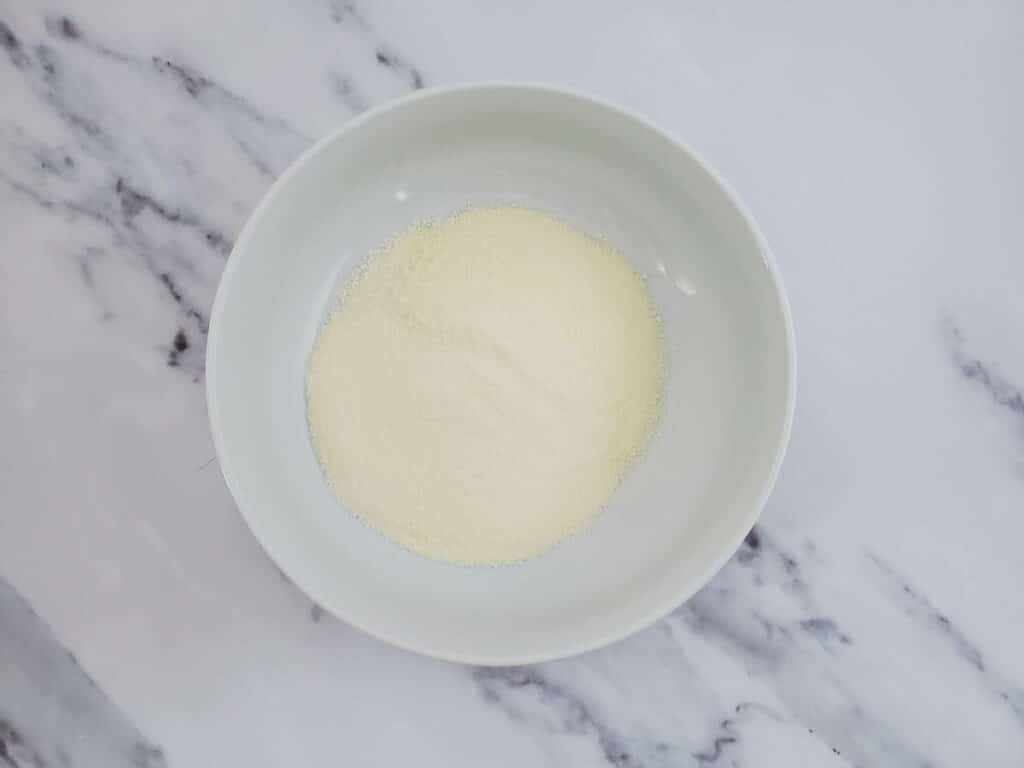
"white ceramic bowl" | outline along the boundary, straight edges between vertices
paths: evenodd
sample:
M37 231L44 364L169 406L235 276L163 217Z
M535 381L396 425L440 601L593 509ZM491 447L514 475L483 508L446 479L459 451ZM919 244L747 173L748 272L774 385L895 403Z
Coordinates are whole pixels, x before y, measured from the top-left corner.
M567 656L617 640L663 616L705 584L739 546L771 490L786 444L794 405L794 344L786 300L768 249L750 217L718 177L690 151L645 121L608 104L547 87L489 84L420 92L363 114L311 148L274 184L241 233L223 275L212 313L207 355L207 394L212 431L222 472L250 528L279 567L320 605L356 627L396 645L439 658L483 664L519 664ZM307 434L303 390L305 362L337 285L372 248L417 220L438 217L472 203L518 203L550 211L584 231L608 238L646 278L664 324L669 366L661 422L651 446L592 525L533 560L509 567L468 567L433 561L404 550L358 521L334 499L325 484Z

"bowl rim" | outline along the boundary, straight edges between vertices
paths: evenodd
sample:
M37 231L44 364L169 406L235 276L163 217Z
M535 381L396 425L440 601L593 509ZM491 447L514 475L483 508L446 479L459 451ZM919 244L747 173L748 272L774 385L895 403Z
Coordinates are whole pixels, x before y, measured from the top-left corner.
M791 435L795 409L797 378L796 343L791 311L779 268L764 236L744 202L718 172L698 152L641 114L608 100L580 90L531 81L478 81L421 89L380 104L349 119L307 148L273 181L247 219L232 248L221 275L210 314L205 357L205 392L210 427L218 465L227 487L245 523L269 559L308 597L349 625L385 643L418 654L451 662L487 666L510 666L538 663L574 656L612 644L646 628L668 615L706 586L735 553L757 521L777 481ZM497 90L534 92L587 103L618 114L661 137L701 168L724 194L754 238L769 276L782 318L786 361L786 398L782 426L776 439L773 462L741 525L698 577L682 584L667 597L633 621L575 641L528 653L461 653L410 640L375 628L341 606L324 603L274 555L272 544L253 521L245 495L230 466L217 396L219 369L216 348L221 321L237 268L261 219L294 177L325 149L359 127L388 112L402 109L419 101L455 94L468 94Z

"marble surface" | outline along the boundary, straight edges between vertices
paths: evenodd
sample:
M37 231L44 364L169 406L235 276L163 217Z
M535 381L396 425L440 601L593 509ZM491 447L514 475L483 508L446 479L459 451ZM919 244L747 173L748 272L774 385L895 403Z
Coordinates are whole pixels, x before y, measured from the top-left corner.
M0 2L0 732L2 768L337 765L510 766L1018 766L1024 764L1024 301L1024 159L1019 138L1024 127L1024 6L1014 0L970 3L792 2L510 3L307 0ZM668 618L624 642L584 657L522 669L472 669L420 658L384 646L322 613L280 576L244 526L215 467L204 407L203 357L209 307L233 238L270 181L312 140L369 106L417 88L477 79L537 80L579 88L645 113L699 150L746 199L773 246L794 307L800 358L798 407L791 449L775 493L750 539L710 586Z

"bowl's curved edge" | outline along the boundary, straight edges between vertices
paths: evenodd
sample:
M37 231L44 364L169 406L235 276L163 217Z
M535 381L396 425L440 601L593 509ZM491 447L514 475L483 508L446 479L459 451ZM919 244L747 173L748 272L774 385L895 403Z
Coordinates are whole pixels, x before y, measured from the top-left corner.
M616 630L570 645L530 654L512 655L450 653L444 649L418 646L366 625L339 606L322 605L341 620L373 637L401 649L447 661L484 666L510 666L545 662L577 655L615 643L653 624L666 616L708 584L735 553L757 521L776 483L790 439L795 410L797 379L796 342L791 310L778 266L765 238L749 210L732 188L700 154L643 116L610 101L579 91L538 83L510 81L485 81L419 90L400 98L376 106L349 120L304 151L271 185L247 220L235 242L221 276L210 314L205 364L207 410L217 461L226 484L246 524L272 562L308 596L313 594L284 564L279 562L251 519L241 489L235 481L225 451L220 411L215 398L219 373L216 350L221 317L237 265L260 219L283 188L322 150L348 132L384 113L422 99L453 93L500 89L537 91L584 101L620 114L660 136L692 159L719 187L754 236L769 274L783 320L787 360L786 400L782 428L776 442L774 461L745 522L732 541L699 577L635 621Z

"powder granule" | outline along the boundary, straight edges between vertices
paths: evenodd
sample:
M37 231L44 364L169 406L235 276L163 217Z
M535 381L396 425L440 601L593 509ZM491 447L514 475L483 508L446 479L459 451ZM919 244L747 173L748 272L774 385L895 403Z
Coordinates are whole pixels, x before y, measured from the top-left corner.
M382 246L350 281L314 345L306 377L307 414L313 444L331 491L352 513L404 547L428 557L469 564L514 562L539 554L592 520L650 439L656 423L663 380L663 347L659 322L644 282L615 249L540 211L514 207L468 208L450 217L410 229Z

